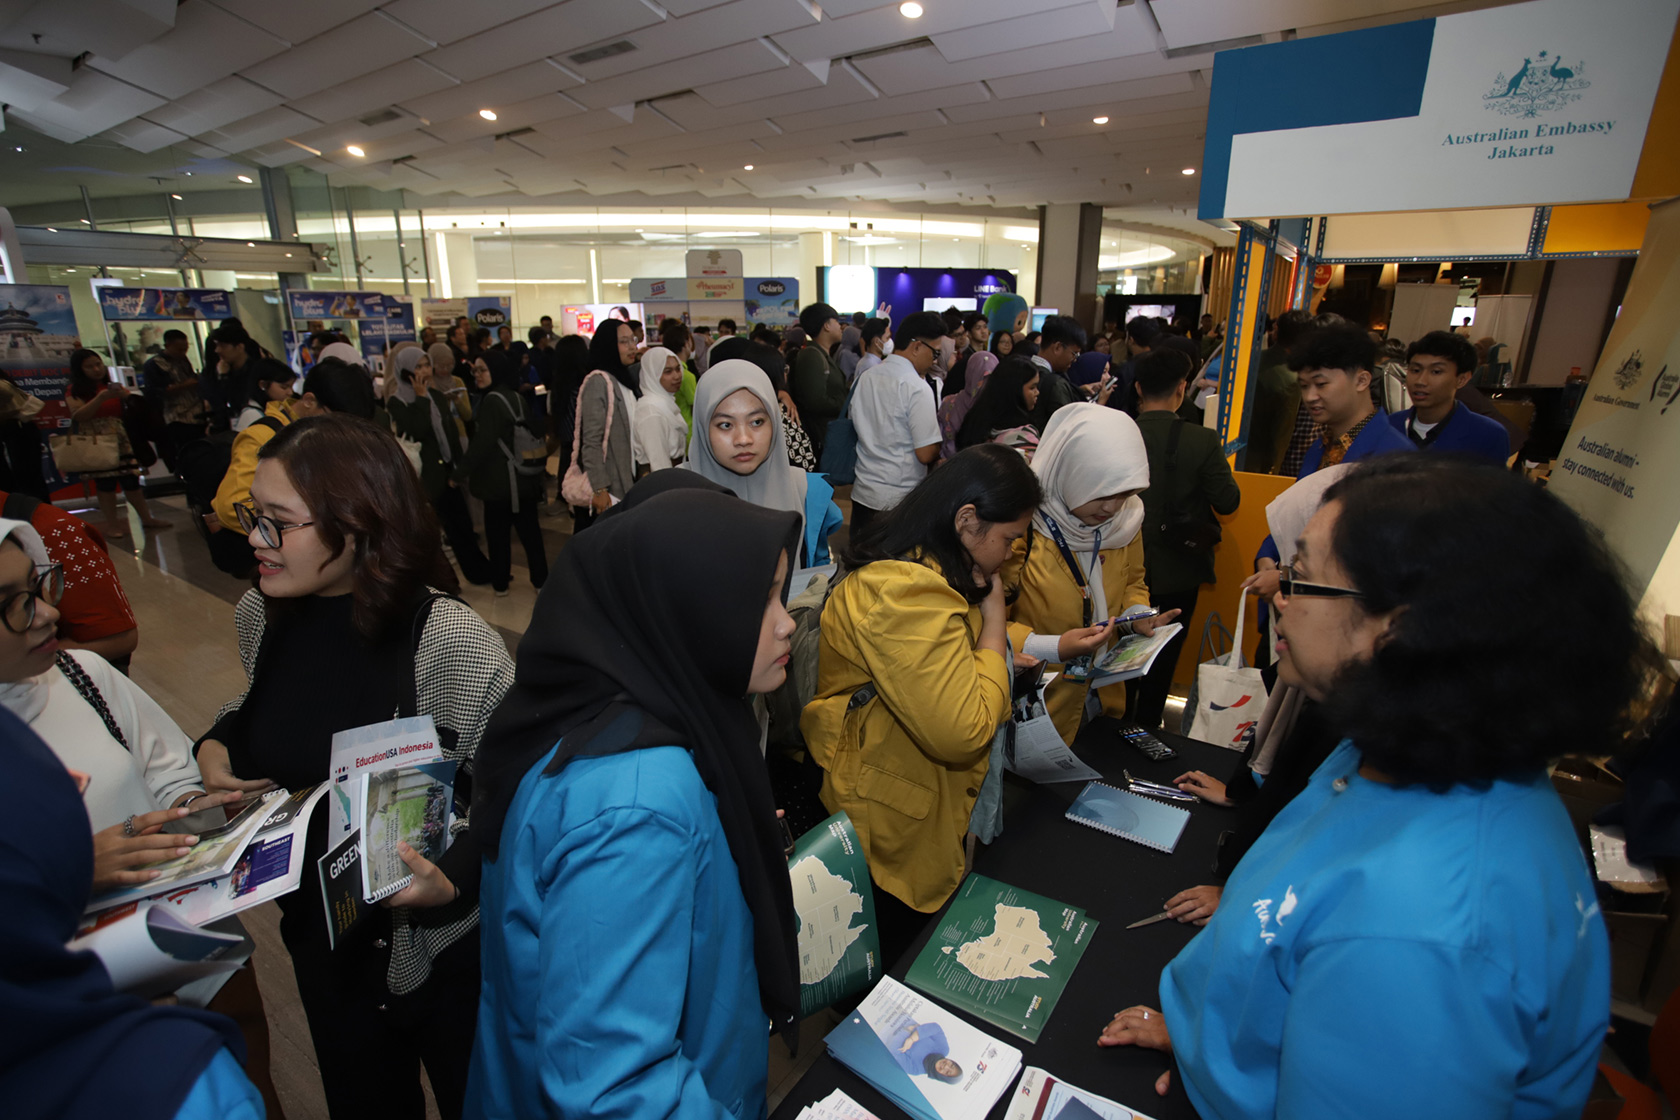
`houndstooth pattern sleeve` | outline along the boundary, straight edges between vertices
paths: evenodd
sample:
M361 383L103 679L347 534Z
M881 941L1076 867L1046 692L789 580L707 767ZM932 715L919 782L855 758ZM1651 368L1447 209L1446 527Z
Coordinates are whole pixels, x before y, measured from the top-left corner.
M257 658L266 629L266 614L263 596L255 587L243 594L236 608L235 621L241 660L247 680L247 687L238 697L223 706L218 712L215 722L219 722L230 713L241 708L248 694Z
M435 602L418 645L415 664L418 712L431 715L438 729L453 731L453 743L444 748L445 756L456 760L462 769L471 774L473 759L491 714L512 686L515 667L502 638L469 605L446 597ZM475 903L463 916L443 922L420 924L406 908L392 909L392 950L387 976L388 989L399 995L414 991L428 979L433 958L478 926L478 910ZM456 836L469 825L463 818L455 823Z

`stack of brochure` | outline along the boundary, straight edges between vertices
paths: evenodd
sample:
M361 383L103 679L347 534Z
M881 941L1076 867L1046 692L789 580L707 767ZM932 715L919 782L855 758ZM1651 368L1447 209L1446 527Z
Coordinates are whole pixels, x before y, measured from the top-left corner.
M1023 1073L1018 1087L1013 1096L1004 1120L1151 1120L1148 1116L1107 1099L1076 1088L1057 1079L1040 1068L1028 1067Z
M878 1118L841 1090L836 1089L826 1098L801 1110L796 1120L878 1120Z
M1010 1086L1022 1066L1020 1051L971 1027L954 1014L885 976L863 1004L825 1039L830 1054L917 1120L982 1120Z

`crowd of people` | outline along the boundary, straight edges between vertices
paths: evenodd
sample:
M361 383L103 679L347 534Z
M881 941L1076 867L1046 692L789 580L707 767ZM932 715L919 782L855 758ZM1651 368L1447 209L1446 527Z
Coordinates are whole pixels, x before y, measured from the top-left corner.
M764 1114L766 1034L796 1031L800 972L780 813L801 795L848 815L866 854L884 959L894 961L958 889L980 844L1008 843L1002 776L1020 669L1076 666L1193 613L1240 487L1195 398L1217 383L1218 328L1137 320L1094 337L1069 316L1028 331L1026 302L1005 292L974 312L850 315L813 303L785 335L606 319L591 338L454 326L391 352L377 380L342 339L316 337L302 380L232 327L216 331L217 365L196 377L168 347L143 376L168 420L172 457L223 430L230 436L206 530L254 580L234 616L246 685L194 739L108 661L131 653L120 632L77 640L67 571L36 511L0 510L0 725L22 809L0 826L0 1002L39 1027L0 1056L0 1096L34 1115L276 1116L260 997L248 971L203 1006L156 1006L115 993L97 965L64 947L91 889L143 883L242 798L328 781L332 735L399 716L428 715L464 778L453 843L436 863L404 846L413 882L332 943L316 863L329 847L323 813L309 828L303 887L280 900L281 922L332 1116L423 1116L422 1067L443 1116ZM1311 432L1244 589L1265 605L1269 702L1235 774L1185 773L1179 786L1234 813L1211 883L1187 883L1168 910L1202 929L1161 976L1160 1001L1090 1025L1102 1044L1171 1051L1182 1086L1203 1116L1410 1115L1450 1095L1461 1115L1564 1116L1584 1102L1608 1019L1608 944L1578 844L1544 772L1562 754L1625 750L1659 687L1659 660L1613 558L1576 513L1507 468L1504 432L1456 399L1475 361L1463 338L1437 331L1402 349L1407 407L1389 414L1377 342L1351 323L1288 312L1277 321L1258 376L1250 464L1285 470L1300 416ZM1043 699L1065 742L1102 715L1160 728L1182 634L1141 680L1101 688L1065 671ZM538 599L516 653L459 595L461 579L507 591L516 534ZM112 400L91 355L70 392L93 424ZM544 506L572 517L574 536L549 564L538 518ZM773 757L791 734L814 790L776 776ZM812 609L789 613L793 573L825 565ZM1569 658L1534 658L1564 617L1581 618ZM790 688L795 727L769 726ZM127 459L100 494L127 487Z

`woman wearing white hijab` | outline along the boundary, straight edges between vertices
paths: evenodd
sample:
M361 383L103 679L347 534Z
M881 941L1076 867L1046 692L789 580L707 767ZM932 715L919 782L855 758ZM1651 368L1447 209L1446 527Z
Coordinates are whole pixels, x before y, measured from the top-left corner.
M693 412L695 423L685 467L732 491L741 499L758 506L797 513L802 517L800 567L811 567L829 562L828 538L842 524L843 517L833 499L833 487L822 474L802 470L789 464L780 403L767 375L754 363L741 359L728 359L713 364L698 382Z
M677 355L667 348L655 345L646 351L640 359L640 386L642 395L635 405L634 425L642 457L652 471L680 465L686 454L689 434L674 393L682 384L683 367Z
M1015 555L1002 571L1004 583L1020 591L1011 611L1010 643L1026 655L1062 665L1106 650L1115 639L1129 633L1147 634L1177 617L1177 611L1135 621L1124 620L1149 608L1141 530L1145 512L1139 494L1149 485L1148 455L1136 422L1120 411L1087 402L1058 409L1046 427L1033 460L1045 497L1033 520L1033 532L1015 544ZM1081 726L1088 703L1088 684L1069 680L1065 672L1045 690L1049 713L1063 739L1070 743ZM1117 685L1098 691L1102 715L1124 716L1125 689Z

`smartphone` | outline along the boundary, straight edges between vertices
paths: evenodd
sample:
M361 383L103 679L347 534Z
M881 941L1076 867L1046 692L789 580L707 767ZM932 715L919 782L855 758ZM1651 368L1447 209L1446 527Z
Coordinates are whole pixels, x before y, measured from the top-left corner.
M1119 732L1121 739L1126 743L1136 748L1152 761L1162 761L1177 757L1177 752L1145 729L1134 727L1122 727Z

